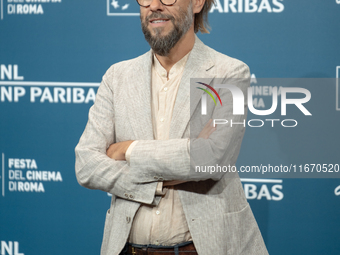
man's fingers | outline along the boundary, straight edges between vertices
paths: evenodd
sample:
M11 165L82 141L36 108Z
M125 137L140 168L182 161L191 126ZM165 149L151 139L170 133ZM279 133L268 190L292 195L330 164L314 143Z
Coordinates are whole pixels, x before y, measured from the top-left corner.
M212 124L213 120L211 118L206 124L202 131L200 133L198 137L199 138L201 138L208 139L209 137L216 129Z
M216 127L212 127L209 131L208 136L208 139L212 133L216 130Z
M211 127L212 125L212 121L214 120L210 119L207 123L205 127Z
M118 160L126 160L125 155L126 151L133 141L134 140L128 140L130 141L126 141L114 143L110 145L106 152L107 156L113 159Z
M117 150L116 146L117 147L115 143L113 144L111 144L107 150L106 153L108 157L113 158L116 148Z

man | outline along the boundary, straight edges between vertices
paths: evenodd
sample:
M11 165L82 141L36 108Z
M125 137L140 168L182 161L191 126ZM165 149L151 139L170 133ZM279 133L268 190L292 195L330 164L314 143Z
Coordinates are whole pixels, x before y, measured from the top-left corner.
M209 114L202 120L193 117L192 113L200 112L202 90L194 91L190 98L190 78L210 79L210 84L214 84L214 78L234 79L241 78L246 83L241 83L240 88L245 92L249 83L249 69L244 63L221 54L204 45L195 35L196 31L207 32L206 25L207 15L213 0L138 0L143 33L152 50L137 58L115 64L106 73L98 90L94 106L90 110L88 123L76 149L76 174L79 183L87 188L103 190L112 194L111 206L106 215L104 233L101 251L101 255L134 254L187 254L214 255L237 254L268 254L255 220L244 195L238 175L219 172L212 174L204 172L196 174L189 165L205 165L209 163L224 165L234 165L238 155L245 127L239 124L236 128L212 127L210 116L219 116L224 112L235 121L241 121L242 116L233 117L231 103L224 104L221 108L208 107ZM220 95L224 102L232 102L230 93L221 90ZM201 129L202 122L208 123ZM193 109L190 114L190 104Z

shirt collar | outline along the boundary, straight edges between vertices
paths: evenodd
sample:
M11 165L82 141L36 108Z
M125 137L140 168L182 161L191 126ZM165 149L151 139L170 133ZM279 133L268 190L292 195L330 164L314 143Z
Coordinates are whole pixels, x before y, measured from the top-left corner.
M175 75L176 75L182 72L184 69L186 63L191 51L187 54L181 59L173 65L169 72L169 80ZM167 72L165 68L161 65L155 54L153 54L153 66L160 77L166 78L167 76Z

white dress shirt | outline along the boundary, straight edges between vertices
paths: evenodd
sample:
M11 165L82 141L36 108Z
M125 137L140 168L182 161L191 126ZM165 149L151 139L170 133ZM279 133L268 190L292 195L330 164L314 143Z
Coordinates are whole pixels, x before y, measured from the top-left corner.
M158 206L153 206L145 204L141 205L136 214L133 221L128 241L131 243L140 244L173 245L183 242L192 240L185 217L180 199L175 186L162 187L162 182L159 181L156 192L157 195L164 194ZM154 54L152 68L152 118L154 137L157 140L165 140L169 139L170 124L177 93L182 76L183 71L190 52L172 67L168 74ZM133 148L139 141L134 141L129 147L126 153L126 158L128 162Z

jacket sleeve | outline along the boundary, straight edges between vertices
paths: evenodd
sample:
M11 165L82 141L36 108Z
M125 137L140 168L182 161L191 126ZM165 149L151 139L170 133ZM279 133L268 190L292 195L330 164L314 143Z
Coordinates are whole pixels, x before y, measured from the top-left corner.
M94 105L90 108L87 125L75 149L76 158L75 169L77 179L80 185L90 189L97 189L114 194L119 197L126 199L148 204L157 203L161 197L155 197L157 182L140 183L135 173L134 174L126 161L117 161L110 158L106 155L106 150L111 144L115 142L114 119L114 111L113 92L109 85L110 81L113 77L113 71L114 65L104 75L97 93Z
M194 134L192 131L196 128L191 126L197 122L190 120L190 139L152 140L139 140L131 153L129 162L131 169L138 173L139 182L147 182L155 180L174 180L193 181L208 180L206 179L220 180L226 172L224 171L196 171L197 167L224 166L234 166L238 156L245 129L245 122L247 111L247 100L244 100L244 115L233 115L233 104L231 92L226 89L220 89L219 94L223 102L223 106L217 105L212 112L210 118L215 119L225 119L229 121L229 125L217 125L217 130L210 135L209 139L197 138L199 131ZM238 87L246 96L250 81L250 75L248 66L241 62L234 75L224 74L225 78L223 82L233 81L237 80ZM211 99L209 107L213 108L214 105ZM235 172L231 172L229 176L235 176ZM230 128L231 122L235 124Z

